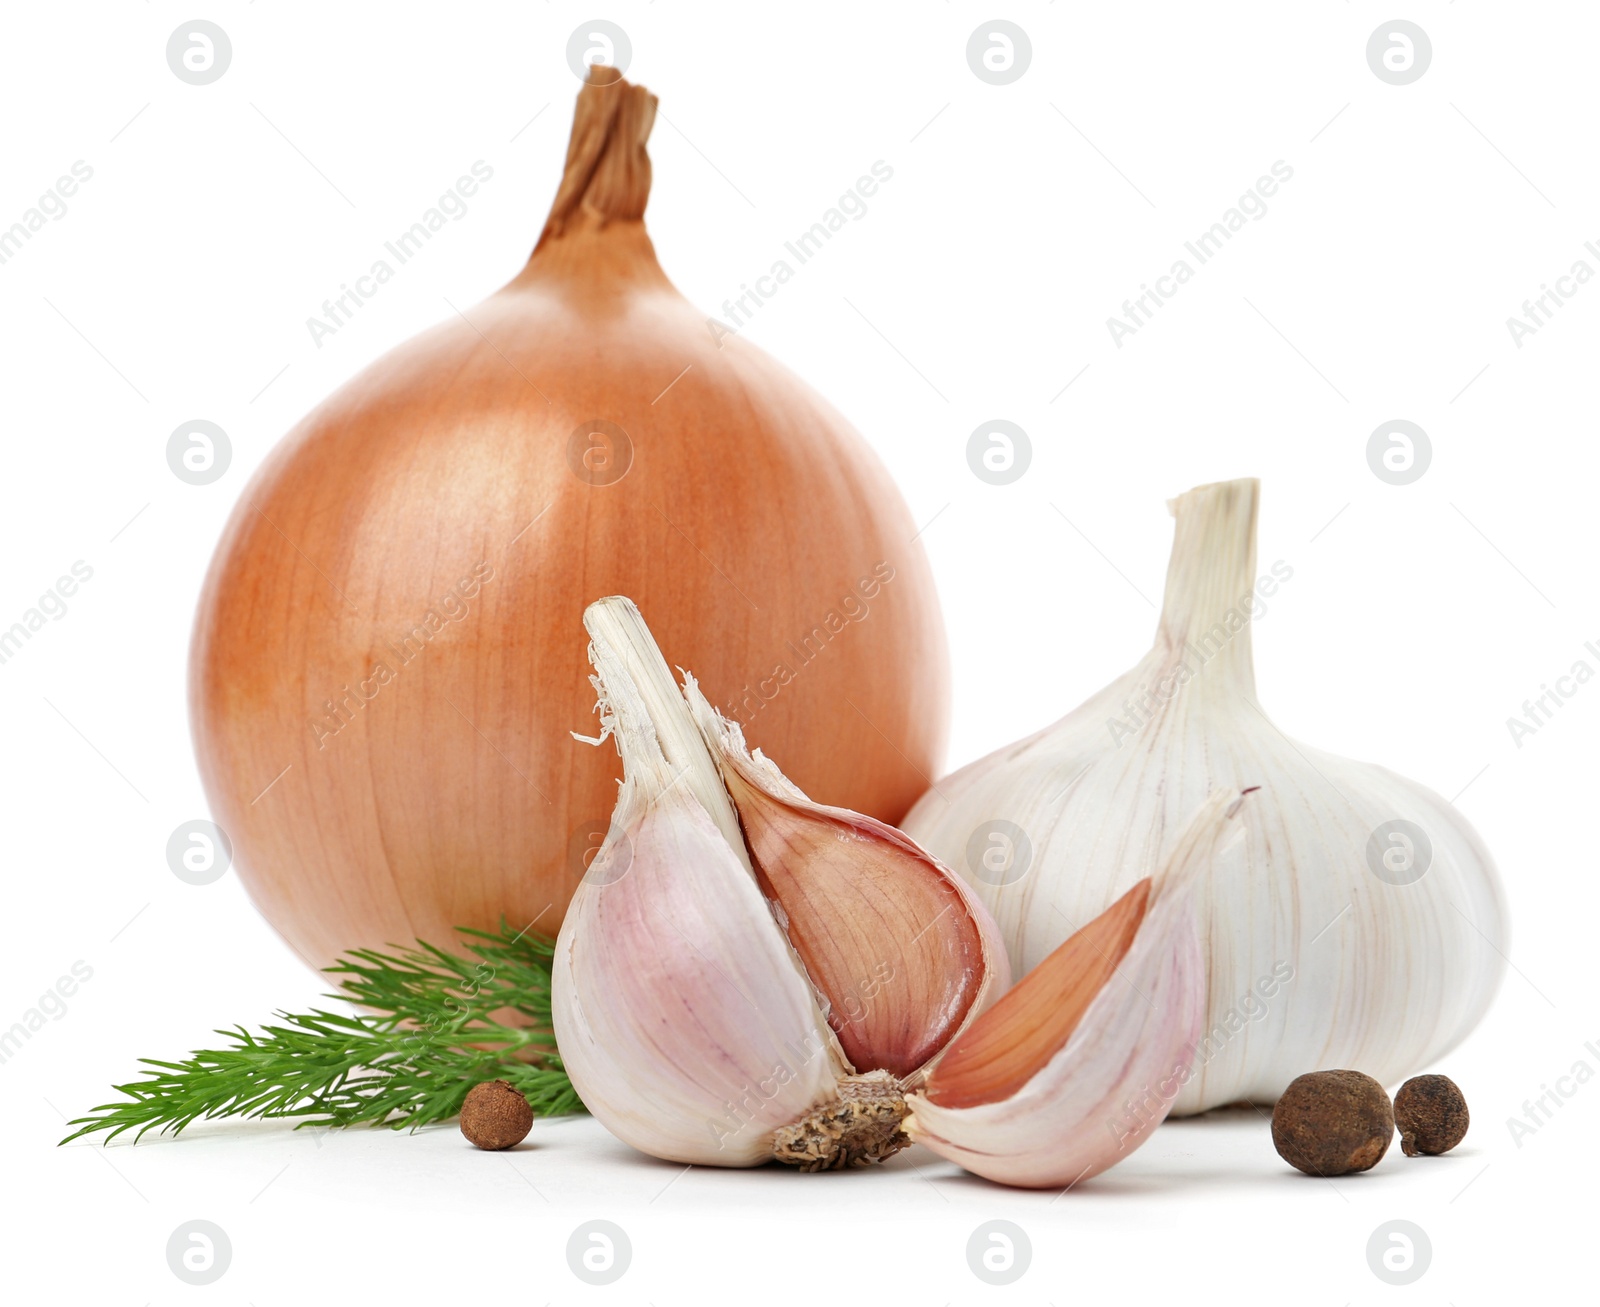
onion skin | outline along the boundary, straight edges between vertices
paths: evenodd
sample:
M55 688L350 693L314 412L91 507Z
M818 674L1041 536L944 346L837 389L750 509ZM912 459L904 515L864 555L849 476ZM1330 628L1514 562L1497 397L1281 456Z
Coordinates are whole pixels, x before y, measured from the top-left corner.
M932 579L911 518L880 464L846 420L792 374L740 338L714 334L662 273L641 219L650 178L644 148L655 106L650 93L617 80L581 91L566 175L543 238L523 272L486 302L400 346L349 382L300 423L260 468L235 509L205 579L191 650L191 713L200 773L242 881L266 919L315 967L350 949L421 938L448 946L458 925L492 928L503 915L551 937L616 804L617 759L569 738L594 723L581 620L589 601L615 592L635 596L670 662L695 669L715 703L817 800L897 822L940 769L948 719L948 657ZM568 438L596 418L623 428L632 441L632 467L614 484L589 484L569 462ZM403 664L394 651L432 609L436 627ZM827 637L809 662L792 648L819 627Z

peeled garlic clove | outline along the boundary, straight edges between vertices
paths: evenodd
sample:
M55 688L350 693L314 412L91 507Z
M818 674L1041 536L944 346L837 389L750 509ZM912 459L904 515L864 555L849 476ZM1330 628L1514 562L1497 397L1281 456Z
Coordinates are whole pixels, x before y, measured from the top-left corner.
M1271 1103L1306 1067L1347 1066L1390 1084L1434 1064L1480 1020L1500 982L1508 948L1506 906L1492 859L1466 820L1444 798L1383 768L1327 754L1288 739L1256 703L1251 647L1252 623L1275 604L1294 570L1281 560L1258 580L1255 543L1259 483L1243 480L1199 487L1171 501L1176 529L1155 646L1137 666L1057 723L944 779L906 818L906 831L966 878L997 919L1018 975L1040 964L1069 934L1071 925L1101 911L1162 860L1188 814L1210 789L1262 785L1242 858L1207 875L1198 898L1210 993L1200 1063L1172 1109L1181 1115L1244 1099ZM997 827L1030 856L996 876L982 856Z
M688 675L683 692L715 756L739 817L757 881L827 1007L827 1019L851 1063L860 1071L885 1070L901 1080L913 1076L1010 984L1009 963L992 918L962 881L897 830L862 814L813 803L758 751L749 753L739 726L719 716Z
M1194 886L1239 831L1243 794L1229 790L1211 795L1182 835L1165 869L1137 883L1105 912L1072 935L959 1037L929 1073L922 1091L909 1096L905 1130L912 1140L988 1179L1023 1187L1068 1186L1097 1174L1133 1152L1165 1116L1191 1070L1206 1000L1205 972L1195 922Z

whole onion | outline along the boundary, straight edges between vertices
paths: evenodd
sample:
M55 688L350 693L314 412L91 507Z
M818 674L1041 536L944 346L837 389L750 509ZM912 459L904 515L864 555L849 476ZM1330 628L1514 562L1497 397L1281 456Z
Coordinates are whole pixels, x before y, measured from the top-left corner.
M694 668L708 694L814 798L896 822L929 783L940 762L947 722L947 659L935 592L911 519L881 465L843 417L778 363L730 333L715 332L662 274L643 224L655 97L600 68L580 92L564 175L544 232L524 270L488 301L396 348L304 418L260 468L225 529L202 594L192 648L191 707L201 776L244 883L265 917L315 966L350 948L421 938L448 944L454 925L492 927L502 915L551 935L607 826L619 779L615 757L569 737L594 722L581 615L589 601L616 592L636 599L671 662Z

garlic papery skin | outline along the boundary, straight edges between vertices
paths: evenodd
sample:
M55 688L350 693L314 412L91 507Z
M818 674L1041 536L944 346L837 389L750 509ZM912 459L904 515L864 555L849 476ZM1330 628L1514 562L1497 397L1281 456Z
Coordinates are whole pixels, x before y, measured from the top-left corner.
M772 1133L833 1096L847 1072L831 1032L753 882L701 806L669 783L642 810L620 811L562 927L552 978L554 1027L564 1066L585 1105L611 1132L638 1150L666 1160L704 1165L751 1166L772 1160Z
M682 693L632 601L612 596L585 612L603 729L621 754L624 776L608 834L571 903L552 960L552 1013L563 1063L586 1107L621 1139L655 1157L701 1165L748 1166L777 1158L806 1169L832 1169L888 1156L905 1144L903 1089L1010 981L997 927L970 889L901 834L858 814L812 805L768 760L746 754L738 730L715 713L687 673ZM723 783L735 765L723 756L723 740L734 741L751 777L737 780L739 808Z
M1164 1118L1192 1069L1205 1006L1205 975L1196 924L1195 887L1204 874L1227 857L1227 846L1239 833L1246 798L1236 791L1218 790L1200 807L1157 876L1141 880L1102 914L1076 932L957 1039L929 1073L922 1091L909 1096L905 1130L912 1139L984 1178L1020 1187L1072 1186L1129 1156Z
M1056 724L957 772L920 800L904 824L907 832L966 878L996 917L1019 976L1040 963L1083 921L1095 916L1163 861L1188 815L1210 790L1262 786L1241 857L1203 873L1197 899L1209 997L1197 1067L1172 1108L1181 1115L1240 1100L1273 1102L1294 1076L1318 1067L1351 1067L1390 1085L1433 1064L1470 1031L1486 1010L1503 974L1508 932L1504 897L1490 856L1466 820L1436 793L1387 771L1297 744L1271 723L1255 700L1250 619L1293 571L1276 564L1271 578L1255 575L1256 480L1201 486L1171 502L1176 530L1156 645L1138 665Z
M717 772L663 662L633 656L646 632L632 603L592 608L585 615L602 703L602 735L616 742L625 771L609 832L573 898L558 938L552 966L552 1020L563 1063L587 1109L621 1140L652 1156L686 1164L750 1166L772 1160L772 1134L833 1096L849 1070L811 990L743 859L737 821Z
M756 879L827 1007L828 1021L853 1065L862 1070L885 1070L906 1083L1012 984L1007 954L991 915L965 883L901 832L865 815L811 802L762 752L747 749L741 727L715 712L691 675L685 677L684 695L719 766L740 820Z

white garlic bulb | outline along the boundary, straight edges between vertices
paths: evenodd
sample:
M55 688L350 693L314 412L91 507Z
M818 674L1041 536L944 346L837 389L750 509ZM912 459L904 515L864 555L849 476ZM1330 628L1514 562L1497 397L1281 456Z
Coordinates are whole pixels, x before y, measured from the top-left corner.
M903 1089L1007 987L1011 974L993 922L965 884L898 832L859 814L812 804L710 707L689 676L682 694L632 601L610 597L585 612L604 730L621 753L624 776L610 829L566 915L552 961L552 1019L564 1066L587 1108L620 1139L653 1156L683 1163L747 1167L777 1158L810 1169L843 1167L889 1155L905 1144Z
M956 772L922 798L902 825L912 837L965 877L999 922L1016 974L1025 975L1090 918L1163 863L1190 815L1212 791L1261 786L1242 857L1206 869L1197 894L1209 1000L1191 1075L1172 1110L1180 1115L1239 1100L1272 1102L1295 1075L1323 1067L1358 1069L1389 1085L1432 1064L1466 1035L1486 1011L1503 973L1508 929L1503 894L1489 854L1463 817L1437 794L1379 767L1340 758L1293 742L1268 720L1255 700L1250 619L1280 581L1254 574L1258 482L1243 480L1199 487L1171 502L1176 529L1156 645L1138 665L1053 726Z

